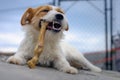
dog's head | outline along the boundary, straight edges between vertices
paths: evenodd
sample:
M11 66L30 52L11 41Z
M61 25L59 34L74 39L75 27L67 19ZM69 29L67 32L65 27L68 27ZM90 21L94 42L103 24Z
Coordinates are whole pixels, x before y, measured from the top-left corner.
M41 20L43 20L43 19L48 21L49 23L47 27L47 30L52 30L50 31L58 32L62 30L66 30L67 32L68 28L68 23L64 13L63 10L58 7L47 5L45 6L41 6L37 8L33 8L35 9L31 8L27 9L23 16L22 15L21 23L23 26L27 24L32 25L35 29L39 30L41 26Z

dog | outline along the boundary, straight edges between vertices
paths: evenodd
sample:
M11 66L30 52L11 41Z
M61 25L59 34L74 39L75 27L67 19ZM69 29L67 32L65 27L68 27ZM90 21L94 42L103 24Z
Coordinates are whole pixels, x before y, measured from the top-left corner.
M46 35L45 33L44 49L42 53L39 58L39 61L38 61L41 65L50 66L52 62L54 68L58 69L60 71L72 74L74 74L78 73L78 69L76 68L86 67L92 71L96 72L100 72L102 71L99 67L95 66L91 63L75 48L63 41L62 40L64 37L64 31L68 31L69 28L67 19L64 12L61 8L54 6L49 5L45 5L35 8L28 8L24 14L23 15L21 19L21 25L22 25L25 32L25 36L19 47L15 55L9 57L7 60L7 62L15 64L22 65L26 64L28 59L32 57L33 57L34 49L35 45L37 44L38 36L41 26L41 20L45 20L49 21L47 28Z

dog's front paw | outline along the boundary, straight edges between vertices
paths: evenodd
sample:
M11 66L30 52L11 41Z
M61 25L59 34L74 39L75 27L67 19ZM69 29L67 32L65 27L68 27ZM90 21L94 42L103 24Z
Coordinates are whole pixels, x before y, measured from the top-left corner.
M26 63L26 60L22 58L14 56L12 56L8 58L7 61L9 63L15 64L22 65Z
M78 70L76 68L72 67L67 67L62 69L61 70L61 71L72 74L77 74L78 72Z

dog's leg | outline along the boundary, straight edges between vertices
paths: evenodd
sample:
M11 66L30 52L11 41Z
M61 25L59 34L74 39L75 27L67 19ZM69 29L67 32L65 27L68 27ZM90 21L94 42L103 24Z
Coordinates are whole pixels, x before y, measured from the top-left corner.
M34 48L36 44L37 38L36 40L33 34L34 33L29 32L25 34L27 35L25 37L21 43L16 53L12 56L7 59L7 62L15 64L20 64L21 65L26 64L26 61L27 59L32 57L33 55ZM31 45L32 45L32 46L31 47Z
M84 68L84 66L91 70L91 71L96 72L101 72L102 70L98 67L94 65L85 58L82 54L80 55L78 54L77 56L73 58L73 63L74 61L80 65L82 65Z
M65 43L62 43L60 44L65 46L62 46L62 49L65 54L68 61L73 62L72 66L73 65L74 67L74 63L75 61L75 66L80 67L78 66L82 67L80 66L86 67L92 71L97 72L101 72L102 71L99 67L95 66L86 59L83 55L84 54L82 54L76 49L70 45ZM76 63L77 63L77 64L76 65Z
M22 65L26 64L26 59L24 57L24 53L26 53L23 49L21 45L18 50L14 55L9 57L7 60L8 64L9 63L15 64ZM23 51L20 51L21 50Z
M64 58L59 58L58 60L57 58L54 64L54 67L61 71L72 74L74 74L78 73L78 70L75 68L71 66L70 65L68 61Z
M75 51L73 53L69 52L67 56L69 60L73 62L74 63L74 62L78 64L78 66L79 66L82 67L80 66L86 67L92 71L95 72L101 72L102 71L99 67L95 66L84 57L83 54L82 54L77 51L72 50ZM73 64L73 65L74 65L75 64Z

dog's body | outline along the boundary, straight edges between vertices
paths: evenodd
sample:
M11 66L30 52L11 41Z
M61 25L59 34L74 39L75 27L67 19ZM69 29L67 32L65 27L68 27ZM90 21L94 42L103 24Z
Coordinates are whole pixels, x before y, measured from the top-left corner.
M53 67L61 71L69 73L78 73L78 70L75 68L74 67L80 68L82 65L82 67L86 67L91 70L97 72L101 72L101 69L93 65L77 50L71 46L61 40L64 38L63 30L68 30L68 26L66 17L65 17L64 13L60 8L52 6L42 6L35 9L29 8L25 13L22 18L21 23L24 27L23 27L25 31L25 37L20 46L16 54L10 57L7 61L15 64L26 64L28 58L29 58L33 57L34 53L34 48L37 43L38 36L40 28L40 20L43 19L44 19L50 22L50 23L48 26L48 30L46 31L45 38L44 50L43 51L39 58L39 64L48 66L52 63L51 62L55 65Z

